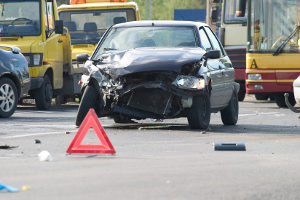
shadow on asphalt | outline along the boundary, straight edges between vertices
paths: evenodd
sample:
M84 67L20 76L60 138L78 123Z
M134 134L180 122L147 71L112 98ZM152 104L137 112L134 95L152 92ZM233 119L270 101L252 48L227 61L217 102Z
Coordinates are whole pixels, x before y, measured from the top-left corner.
M126 129L149 130L181 130L185 131L189 130L193 131L195 130L191 130L187 124L179 124L171 123L173 124L167 123L134 123L132 124L114 124L110 126L105 126L105 128L112 129ZM199 131L198 129L197 131Z
M218 124L211 124L207 130L198 130L190 129L188 125L182 124L158 123L160 124L154 123L138 123L136 124L115 124L111 126L105 126L106 129L119 129L130 130L134 129L139 130L163 130L184 131L201 132L209 134L210 133L217 133L240 134L300 134L300 127L296 126L268 125L258 125L250 124L231 126L226 126Z
M219 133L239 134L299 134L300 136L300 127L296 126L292 126L272 125L264 125L248 124L245 124L241 125L232 126L216 125L211 125L210 128L210 132Z
M53 105L47 110L45 111L55 111L57 110L62 111L68 109L74 109L74 108L78 109L79 104L66 104L62 105ZM35 111L39 110L34 106L36 105L29 104L25 104L23 105L18 105L17 110L26 110Z

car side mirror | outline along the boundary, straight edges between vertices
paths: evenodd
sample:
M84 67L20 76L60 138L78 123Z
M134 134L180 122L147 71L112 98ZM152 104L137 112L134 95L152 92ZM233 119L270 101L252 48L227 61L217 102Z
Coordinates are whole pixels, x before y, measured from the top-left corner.
M203 58L207 60L208 59L217 59L221 57L221 53L220 50L213 50L206 52L203 56Z
M63 20L56 20L55 23L55 33L59 34L63 34L63 29L64 31L63 24Z
M78 54L76 57L76 59L78 63L82 63L86 62L89 58L89 55L86 53L82 53L84 54Z

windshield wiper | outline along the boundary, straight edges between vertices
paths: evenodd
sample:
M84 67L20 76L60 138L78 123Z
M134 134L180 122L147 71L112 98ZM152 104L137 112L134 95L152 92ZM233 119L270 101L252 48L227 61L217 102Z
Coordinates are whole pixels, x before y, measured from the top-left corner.
M103 48L104 52L105 51L117 50L118 49L112 48Z
M273 56L276 56L280 54L286 45L292 38L297 32L300 28L300 26L298 25L296 25L295 29L294 29L284 42L279 46L273 54Z

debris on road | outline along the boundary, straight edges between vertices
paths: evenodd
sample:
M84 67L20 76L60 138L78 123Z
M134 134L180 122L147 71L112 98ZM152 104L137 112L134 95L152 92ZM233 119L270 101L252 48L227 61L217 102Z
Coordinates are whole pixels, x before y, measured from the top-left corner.
M29 186L24 185L23 187L22 185L22 191L27 191L31 189L31 187Z
M41 141L39 139L35 139L35 144L41 144Z
M18 146L14 146L4 145L0 145L0 149L4 149L9 150L15 148L19 147Z
M40 152L38 155L40 161L49 161L49 162L53 161L53 158L49 152L44 150L45 151Z
M19 192L19 190L10 186L0 184L0 190L7 190L9 192Z
M214 150L217 151L246 151L246 147L244 143L214 143Z

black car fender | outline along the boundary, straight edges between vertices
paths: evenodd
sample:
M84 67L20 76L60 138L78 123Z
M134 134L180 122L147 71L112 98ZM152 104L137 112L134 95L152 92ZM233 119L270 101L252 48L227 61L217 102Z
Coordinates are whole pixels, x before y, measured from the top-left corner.
M18 95L19 96L20 96L21 90L21 84L18 78L14 73L5 72L0 74L0 78L5 77L10 79L14 82L17 89Z

